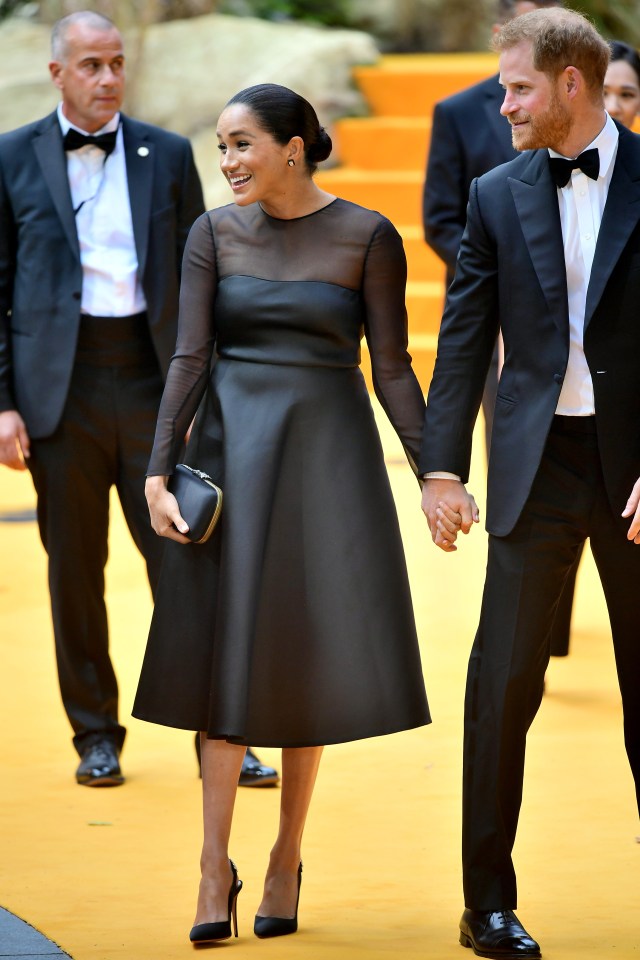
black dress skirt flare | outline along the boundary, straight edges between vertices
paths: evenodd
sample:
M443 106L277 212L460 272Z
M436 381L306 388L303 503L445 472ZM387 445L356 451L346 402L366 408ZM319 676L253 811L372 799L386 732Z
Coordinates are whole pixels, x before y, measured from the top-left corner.
M359 362L363 332L371 353L376 393L402 442L414 472L420 444L425 403L408 357L405 303L406 262L399 234L385 217L340 199L308 216L287 221L269 217L258 204L222 207L198 218L192 229L184 258L178 341L163 397L149 475L169 475L179 458L211 475L225 491L220 523L208 543L183 545L168 540L149 639L133 713L139 718L254 746L307 746L349 741L416 727L430 722L402 543L377 429ZM181 452L182 439L198 411L186 454Z

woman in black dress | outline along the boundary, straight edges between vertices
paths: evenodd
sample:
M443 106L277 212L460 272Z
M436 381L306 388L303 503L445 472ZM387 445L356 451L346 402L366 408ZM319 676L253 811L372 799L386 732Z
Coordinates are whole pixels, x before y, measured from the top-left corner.
M150 721L201 731L204 816L202 875L192 941L213 941L229 937L240 881L227 849L238 776L246 744L283 747L281 818L254 930L260 938L295 932L301 876L301 838L323 746L412 728L429 722L404 555L378 433L359 362L363 332L370 348L376 393L399 436L415 473L425 405L407 353L404 250L398 233L385 217L325 193L311 179L317 163L330 155L331 141L308 102L283 86L266 84L244 90L229 101L217 125L222 167L236 202L201 216L192 228L183 263L178 341L162 401L146 489L154 530L169 540L133 715ZM175 499L166 489L188 427L198 411L184 460L211 475L225 491L222 518L210 541L189 545Z

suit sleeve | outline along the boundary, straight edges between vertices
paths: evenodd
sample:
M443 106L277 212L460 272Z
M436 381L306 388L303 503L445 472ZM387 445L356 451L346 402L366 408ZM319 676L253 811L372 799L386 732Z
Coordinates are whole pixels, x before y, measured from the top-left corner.
M454 281L449 289L439 336L436 363L428 397L419 467L420 473L444 471L458 475L466 483L469 475L473 429L480 406L485 381L499 329L498 270L495 242L483 219L479 197L478 179L471 184L466 227L462 240Z
M15 409L12 386L11 343L10 320L16 260L16 246L15 225L4 177L1 160L0 161L0 411Z
M465 175L464 148L452 117L445 104L436 104L433 116L430 147L423 193L423 223L426 242L444 262L449 273L453 275L466 220L466 209L468 197L467 179Z

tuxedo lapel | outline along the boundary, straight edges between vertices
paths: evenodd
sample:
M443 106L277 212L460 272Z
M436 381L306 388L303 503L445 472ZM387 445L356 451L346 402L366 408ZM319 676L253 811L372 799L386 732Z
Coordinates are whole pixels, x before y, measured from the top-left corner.
M630 136L625 131L621 131L617 155L601 223L588 288L585 315L585 328L589 324L609 278L632 232L640 219L640 138Z
M154 170L154 145L139 128L135 122L123 116L123 134L129 195L135 243L138 261L138 274L141 278L144 274L148 250Z
M40 167L41 173L49 191L69 243L76 257L80 257L78 238L69 185L65 152L62 143L62 136L56 113L45 119L46 127L34 136L33 147Z
M520 224L533 265L553 319L563 335L568 336L568 304L566 274L561 226L556 187L550 176L546 149L532 152L530 161L520 179L509 178L509 183ZM518 283L518 278L514 276L514 283Z

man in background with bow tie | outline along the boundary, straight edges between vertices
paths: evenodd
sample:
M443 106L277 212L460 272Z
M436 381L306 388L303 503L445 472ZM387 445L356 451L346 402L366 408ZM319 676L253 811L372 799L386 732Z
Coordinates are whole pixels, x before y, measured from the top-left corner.
M0 137L0 462L14 469L30 468L37 493L40 534L49 558L49 580L59 679L63 703L74 731L74 744L81 758L76 781L89 786L115 786L124 781L118 760L126 732L118 720L118 688L110 658L104 592L110 488L115 484L130 532L145 559L152 592L157 582L163 545L150 526L143 486L165 374L176 343L179 281L183 250L191 224L204 210L203 193L187 139L120 114L126 80L122 38L111 20L89 10L63 17L53 28L50 73L63 98L54 114ZM240 784L259 786L277 783L277 772L247 751Z
M50 74L63 100L50 116L0 137L0 461L12 469L30 469L36 490L39 529L49 559L49 583L61 695L81 761L76 774L79 783L110 786L124 782L118 760L126 732L118 720L118 687L109 655L104 590L110 487L115 484L132 537L145 558L152 590L158 577L162 546L150 527L144 495L144 479L164 377L175 344L181 257L189 228L204 209L202 190L188 140L120 114L126 80L121 36L109 19L89 11L72 14L53 26Z
M463 861L465 908L460 924L460 942L487 958L538 958L541 950L513 913L518 904L512 855L522 795L526 733L540 705L549 653L549 630L564 584L584 540L589 537L608 605L623 706L625 743L638 794L640 785L640 655L637 590L640 579L640 322L640 138L613 122L604 109L602 88L609 57L609 47L585 18L571 11L551 9L528 13L507 23L496 37L504 99L501 109L511 124L514 147L525 153L471 183L467 223L443 318L436 365L428 399L420 469L425 478L423 506L434 542L448 553L455 550L458 531L468 532L478 517L473 500L466 491L473 429L499 324L504 335L505 361L498 388L488 481L487 518L489 553L480 623L471 654L466 692L463 794Z

